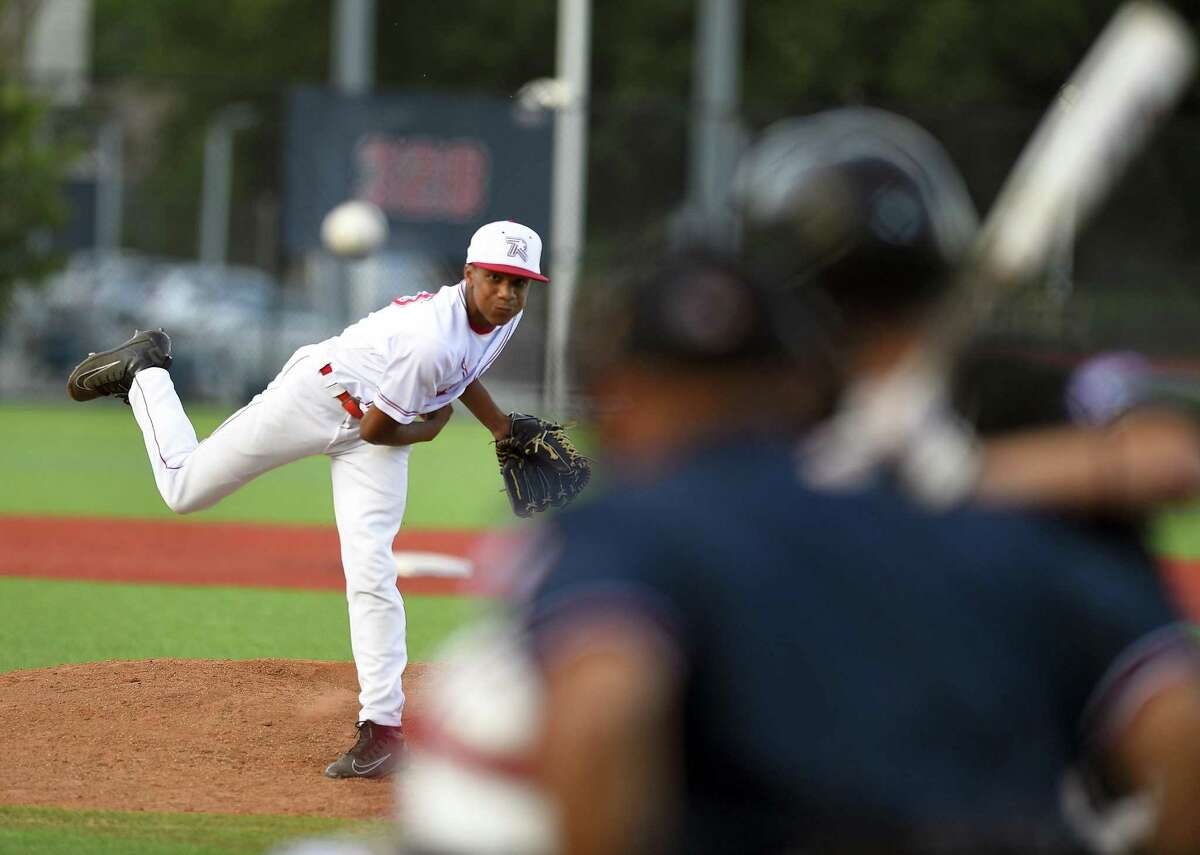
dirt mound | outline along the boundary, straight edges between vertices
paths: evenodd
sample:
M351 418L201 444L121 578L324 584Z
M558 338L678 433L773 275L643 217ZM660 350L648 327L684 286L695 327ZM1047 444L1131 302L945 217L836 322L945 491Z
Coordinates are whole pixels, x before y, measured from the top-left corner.
M297 814L355 818L382 818L391 814L393 789L388 781L333 781L322 776L324 766L353 743L358 684L352 663L281 660L221 661L163 659L62 666L0 674L0 803L102 809ZM418 706L425 666L415 665L405 675L408 698Z

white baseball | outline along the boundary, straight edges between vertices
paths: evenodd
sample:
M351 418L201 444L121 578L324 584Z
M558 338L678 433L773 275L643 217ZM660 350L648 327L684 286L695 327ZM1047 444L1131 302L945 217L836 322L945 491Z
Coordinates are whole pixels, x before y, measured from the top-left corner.
M327 250L340 257L361 258L377 250L387 240L388 228L386 216L378 206L364 200L351 200L338 205L327 213L321 224L321 239Z

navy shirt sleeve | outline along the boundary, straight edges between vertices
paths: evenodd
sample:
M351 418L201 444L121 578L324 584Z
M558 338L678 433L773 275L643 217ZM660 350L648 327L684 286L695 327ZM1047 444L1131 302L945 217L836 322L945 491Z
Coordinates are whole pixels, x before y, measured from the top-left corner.
M561 517L552 525L549 534L556 558L530 597L527 620L536 653L543 655L561 640L565 634L598 621L637 621L656 631L681 653L684 643L684 620L668 574L675 562L659 554L663 548L644 527L620 525L619 511L613 514ZM607 523L601 527L595 523L599 518Z

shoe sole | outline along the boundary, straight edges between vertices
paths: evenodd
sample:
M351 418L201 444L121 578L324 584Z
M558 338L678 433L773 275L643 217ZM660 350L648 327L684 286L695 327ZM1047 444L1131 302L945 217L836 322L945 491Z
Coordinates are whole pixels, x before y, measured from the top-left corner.
M337 760L335 763L328 765L324 771L325 777L337 780L363 779L365 780L383 778L392 776L396 770L396 764L387 765L386 771L372 771L366 774L362 774L351 772L347 774L343 774L334 768L337 764Z
M115 355L141 341L151 342L150 333L155 331L147 331L133 337L115 348L91 354L74 368L68 378L67 391L73 401L84 402L107 396L105 394L83 386L78 385L82 378L120 363L121 359L105 362Z

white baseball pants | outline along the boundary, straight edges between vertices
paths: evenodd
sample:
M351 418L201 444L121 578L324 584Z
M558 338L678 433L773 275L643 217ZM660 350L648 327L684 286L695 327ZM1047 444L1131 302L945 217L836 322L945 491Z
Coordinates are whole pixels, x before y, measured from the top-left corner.
M343 409L319 371L323 365L318 344L299 348L268 387L200 443L180 402L168 371L156 367L137 372L128 399L142 433L159 492L172 511L186 513L207 508L264 472L300 458L320 454L330 457L333 499L346 584L352 648L361 691L359 719L399 726L404 702L401 678L407 663L406 619L391 548L405 509L409 447L376 447L361 440L358 422Z

